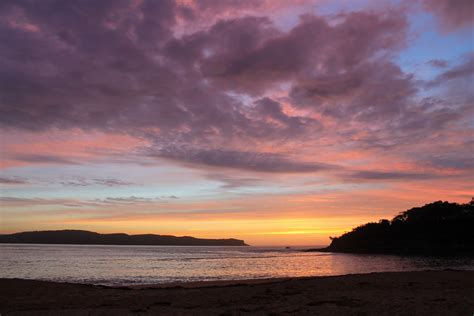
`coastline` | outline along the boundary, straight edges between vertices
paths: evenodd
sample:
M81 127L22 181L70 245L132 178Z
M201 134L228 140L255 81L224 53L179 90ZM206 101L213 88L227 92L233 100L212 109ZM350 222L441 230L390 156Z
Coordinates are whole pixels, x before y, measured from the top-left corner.
M474 310L474 271L454 270L437 271L389 272L336 276L224 281L157 284L115 287L18 279L0 279L0 314L5 315L96 315L103 314L126 315L151 315L158 314L169 315L238 315L242 314L265 315L296 314L303 315L320 314L324 315L339 314L390 315L396 314L413 315L460 314L470 315Z
M448 249L445 251L438 251L434 252L430 251L413 251L399 250L395 251L379 250L354 250L336 249L328 247L321 248L312 248L301 250L303 252L311 252L328 253L341 254L364 255L381 255L404 256L409 256L414 257L418 256L429 257L442 257L446 258L467 257L474 257L474 252L470 251L463 252L457 251L451 251Z

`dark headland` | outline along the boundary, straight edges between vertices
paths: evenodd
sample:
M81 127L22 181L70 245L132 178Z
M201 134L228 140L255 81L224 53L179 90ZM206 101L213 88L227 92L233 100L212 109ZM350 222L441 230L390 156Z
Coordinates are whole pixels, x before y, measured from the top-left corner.
M364 224L338 237L331 238L332 242L328 247L320 249L312 249L308 251L355 253L399 254L418 255L474 256L474 198L470 203L462 204L439 201L410 209L389 220L383 219L378 222Z
M130 235L122 233L108 234L101 234L94 232L78 230L58 230L56 231L39 231L15 233L13 234L0 235L0 243L19 243L42 244L79 244L102 245L164 245L187 246L247 246L243 240L235 239L203 239L186 236L180 237L168 235L140 234L142 235Z

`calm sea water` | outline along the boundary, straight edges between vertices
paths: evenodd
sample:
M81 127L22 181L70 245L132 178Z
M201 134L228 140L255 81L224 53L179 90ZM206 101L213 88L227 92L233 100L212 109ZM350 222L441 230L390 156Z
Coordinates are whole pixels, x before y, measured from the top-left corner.
M457 269L474 270L474 260L469 258L410 257L381 255L359 255L303 252L281 248L255 247L197 247L175 246L137 246L57 245L0 244L0 278L22 278L111 285L152 284L189 281L250 279L304 276L322 276L358 273L436 269Z

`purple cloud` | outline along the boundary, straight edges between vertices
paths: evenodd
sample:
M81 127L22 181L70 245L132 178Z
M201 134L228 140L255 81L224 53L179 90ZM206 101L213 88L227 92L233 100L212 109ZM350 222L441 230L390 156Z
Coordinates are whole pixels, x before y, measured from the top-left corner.
M110 187L123 186L127 186L135 184L133 183L124 181L119 179L111 178L96 178L92 179L78 178L74 178L72 179L64 180L59 182L64 186L71 186L76 187L97 185L100 186L106 186Z
M17 185L26 184L30 183L26 180L21 178L15 177L0 177L0 184L13 185Z
M76 128L128 134L148 140L154 149L143 154L196 164L271 172L310 172L330 169L329 164L313 163L296 155L279 154L297 143L316 149L318 138L347 139L362 146L392 148L411 140L420 140L461 120L467 107L424 103L418 94L424 87L394 62L396 54L405 47L408 29L407 18L402 10L348 12L332 16L304 15L290 28L283 30L257 9L274 4L263 1L221 2L215 7L205 0L189 7L170 1L69 1L47 0L41 2L21 1L3 1L0 12L0 36L3 40L0 55L0 87L0 126L5 130L39 131ZM208 12L225 12L236 4L242 14L210 19L207 26L180 33L181 22L201 21ZM12 158L25 162L74 164L72 160L45 154L21 154ZM457 68L448 69L433 82L441 84L472 73L472 61ZM252 148L263 144L270 148L276 148L275 152L257 152ZM426 1L430 8L438 7ZM448 95L438 100L450 100Z
M78 164L78 162L65 158L58 156L43 154L14 154L8 157L9 158L18 161L33 163L48 164Z
M474 75L474 52L465 57L463 63L462 63L451 68L440 74L433 82L433 84L441 84L451 80L460 79L468 77Z
M424 7L435 15L439 21L442 28L447 32L453 31L461 28L467 26L472 26L474 23L474 2L470 0L423 0Z
M328 164L313 162L306 162L296 161L282 154L272 153L213 149L201 150L188 147L167 147L156 150L150 149L148 153L151 156L171 159L188 163L229 168L233 168L264 172L281 172L288 173L311 172L333 169L337 167Z
M346 177L350 179L361 180L379 180L383 181L388 180L425 180L440 177L436 175L431 173L402 172L396 171L357 171L350 174Z
M427 62L427 63L433 67L438 68L444 68L448 66L448 62L445 60L437 59L433 59Z

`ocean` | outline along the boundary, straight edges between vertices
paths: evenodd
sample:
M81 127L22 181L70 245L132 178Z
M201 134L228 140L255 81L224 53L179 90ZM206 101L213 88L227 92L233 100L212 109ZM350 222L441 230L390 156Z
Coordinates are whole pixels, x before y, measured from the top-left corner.
M451 269L466 270L474 270L474 258L417 257L386 255L364 255L306 252L280 247L219 247L181 246L120 246L98 245L60 245L0 244L0 278L18 278L107 285L135 285L181 282L257 279L291 277L343 275L348 274L393 271L435 270Z

